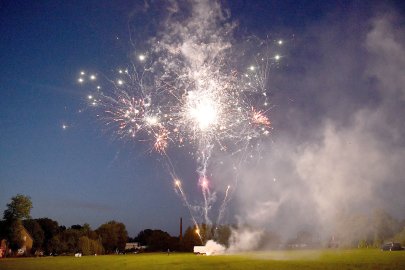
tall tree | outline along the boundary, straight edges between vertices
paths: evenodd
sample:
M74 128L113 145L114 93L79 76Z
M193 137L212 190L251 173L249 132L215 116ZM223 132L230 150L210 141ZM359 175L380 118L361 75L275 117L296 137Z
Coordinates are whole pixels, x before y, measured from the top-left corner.
M122 223L114 221L109 222L101 225L96 231L101 238L103 246L106 252L109 253L115 252L116 250L123 251L126 243L128 239L128 234L125 225Z
M60 231L60 228L58 222L48 218L38 218L40 219L36 219L36 220L41 227L44 233L44 243L45 251L48 253L55 252L59 252L56 247L57 243L59 243L61 239L52 239L57 236Z
M79 245L78 247L79 239L83 234L80 230L72 229L70 228L59 234L58 235L60 241L63 245L64 248L60 251L62 252L75 253L79 251Z
M91 239L86 236L83 236L79 238L78 245L79 251L80 251L85 255L103 254L104 253L102 244L100 240L95 240Z
M161 230L153 230L152 234L150 236L147 240L147 244L148 250L153 251L165 251L171 248L173 249L171 243L171 237L168 233Z
M4 212L3 218L5 219L6 223L6 229L7 227L6 236L8 241L11 249L15 251L21 247L24 243L22 236L23 227L22 223L22 219L30 218L30 212L32 208L32 203L30 197L21 194L17 194L17 195L11 198L11 202L7 204L7 208Z
M3 218L8 221L15 220L19 220L23 219L30 218L30 214L32 207L31 197L20 194L17 194L17 195L11 198L11 203L7 204L7 208L4 212Z

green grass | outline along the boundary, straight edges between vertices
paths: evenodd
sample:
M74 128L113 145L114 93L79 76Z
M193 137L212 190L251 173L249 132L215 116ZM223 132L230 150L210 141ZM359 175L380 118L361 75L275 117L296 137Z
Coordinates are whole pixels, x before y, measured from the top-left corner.
M117 269L121 270L132 269L136 270L151 269L224 269L228 270L239 269L337 269L405 269L405 251L391 252L383 252L379 250L322 250L312 251L282 251L256 252L233 255L209 256L198 256L191 254L174 253L169 256L166 254L145 254L96 256L84 256L80 258L60 256L56 257L30 258L20 258L0 259L0 270L17 269L27 270L34 269L39 269L44 270L51 269L66 270L70 269L74 270L85 269Z

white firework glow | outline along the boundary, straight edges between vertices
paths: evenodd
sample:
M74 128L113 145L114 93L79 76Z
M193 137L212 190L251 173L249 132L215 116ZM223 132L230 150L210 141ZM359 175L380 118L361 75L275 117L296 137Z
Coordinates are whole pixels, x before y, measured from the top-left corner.
M218 104L211 98L207 94L198 95L191 91L188 94L186 105L187 111L187 115L191 121L195 123L194 126L196 126L202 131L204 131L211 127L215 126L218 121Z

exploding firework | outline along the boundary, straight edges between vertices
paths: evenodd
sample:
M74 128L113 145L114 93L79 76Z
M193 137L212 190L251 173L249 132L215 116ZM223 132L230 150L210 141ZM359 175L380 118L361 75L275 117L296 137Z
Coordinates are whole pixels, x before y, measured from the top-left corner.
M245 64L235 61L233 46L227 39L235 26L231 23L219 28L217 23L222 20L220 8L214 5L212 12L217 18L210 20L195 7L189 19L185 23L170 22L163 33L151 39L150 51L139 54L135 57L129 67L117 70L116 78L107 80L103 87L97 84L100 76L81 71L78 80L80 84L90 82L94 87L88 98L91 106L100 109L100 118L120 137L149 144L151 151L155 151L163 156L176 190L189 210L197 230L198 224L194 211L199 209L205 223L210 224L209 212L216 197L207 173L211 156L217 152L233 154L242 153L235 164L240 165L246 157L248 149L262 138L270 134L272 128L269 115L270 105L267 83L269 70L279 62L280 56L264 41L266 50L256 54ZM187 146L194 148L193 155L198 165L199 178L198 182L204 199L203 206L193 207L190 203L168 154L169 149ZM232 190L228 184L224 199L220 207L217 223L220 223ZM272 42L277 46L284 44L282 40ZM237 176L232 183L236 186Z

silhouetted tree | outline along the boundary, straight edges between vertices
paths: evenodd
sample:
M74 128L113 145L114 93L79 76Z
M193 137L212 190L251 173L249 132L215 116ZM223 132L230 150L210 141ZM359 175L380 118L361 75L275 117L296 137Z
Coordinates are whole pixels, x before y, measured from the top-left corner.
M149 239L153 232L153 230L151 229L145 229L138 233L139 234L135 237L135 241L140 243L140 245L145 246L147 245Z
M148 250L153 251L165 251L171 248L171 237L168 233L161 230L153 230L151 235L149 236L147 240L147 244Z
M78 225L73 225L69 228L72 229L77 230L81 230L83 227L81 225L77 224Z
M55 236L54 236L50 239L47 242L46 249L48 254L60 254L62 250L66 250L67 248L60 240L59 236L57 235Z
M86 236L82 236L79 238L78 245L78 250L84 255L104 254L104 250L102 244L100 240L97 240L91 239Z
M58 222L48 218L40 218L35 220L37 221L37 222L41 227L44 233L44 243L43 247L48 254L52 252L58 252L60 251L56 251L56 244L54 243L60 242L59 237L58 239L53 241L51 245L50 241L56 236L57 236L60 231L59 227Z
M128 238L128 234L124 224L119 222L114 221L110 221L109 223L103 224L96 230L97 234L101 237L103 246L105 250L105 252L110 253L117 251L123 251Z
M61 243L63 243L63 250L62 248L60 252L73 253L79 252L80 251L78 246L79 240L79 239L83 234L80 230L72 229L68 229L58 235Z
M180 250L179 245L179 238L170 236L170 234L164 231L160 230L145 229L138 233L138 235L133 239L129 239L139 243L139 244L143 246L147 246L147 251L167 251L168 249L172 251Z
M21 194L17 194L17 195L11 198L11 202L7 204L7 207L4 213L3 217L5 221L6 232L5 233L7 241L8 239L9 247L14 251L22 247L21 246L25 243L22 237L22 233L23 229L22 219L30 218L30 212L32 208L32 203L30 197Z
M17 194L17 195L11 198L11 202L7 204L7 208L4 212L3 218L8 221L15 220L20 220L30 218L30 212L32 208L32 203L30 197L21 194Z
M126 241L131 242L137 242L136 239L136 237L128 237L128 240Z

